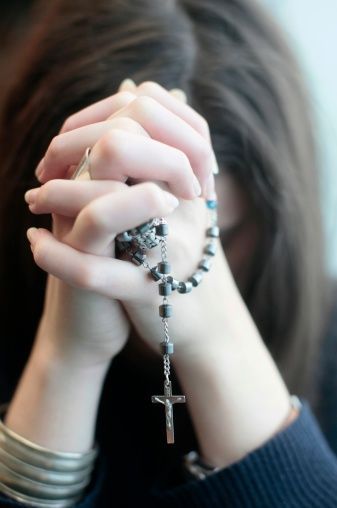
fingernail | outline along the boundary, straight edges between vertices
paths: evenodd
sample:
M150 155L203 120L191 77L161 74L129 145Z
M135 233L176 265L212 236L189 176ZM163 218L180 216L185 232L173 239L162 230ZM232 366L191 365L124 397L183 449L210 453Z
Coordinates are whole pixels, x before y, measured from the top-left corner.
M213 174L218 174L219 172L219 168L214 152L213 153L213 160L214 158L213 164L213 168L212 170Z
M118 89L119 93L121 91L128 91L133 92L136 90L137 86L135 82L131 79L129 78L125 78L121 83Z
M187 103L187 98L186 94L183 90L178 88L173 88L175 89L171 89L170 92L173 96L182 102Z
M39 191L39 188L35 188L37 189L32 189L27 191L24 196L25 201L29 204L34 204L36 200L36 197Z
M209 176L205 186L204 196L206 200L212 200L217 199L217 197L215 189L215 182L214 175L212 172Z
M179 200L172 194L166 191L163 191L164 197L167 203L170 207L176 208L179 204Z
M202 191L200 184L194 173L193 175L193 180L192 185L193 183L193 189L196 195L196 196L200 196L200 195Z
M26 233L27 237L31 244L33 244L36 240L38 233L38 229L34 227L32 227L28 229Z

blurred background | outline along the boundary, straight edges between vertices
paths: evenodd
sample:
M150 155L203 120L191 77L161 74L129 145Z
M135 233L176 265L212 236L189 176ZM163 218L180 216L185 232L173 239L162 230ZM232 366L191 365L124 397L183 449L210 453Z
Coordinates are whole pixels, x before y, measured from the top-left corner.
M289 41L299 60L306 78L308 90L316 126L316 135L319 152L321 172L321 200L326 234L327 254L327 266L333 275L337 275L337 113L337 66L334 56L337 45L337 0L261 0L279 21L288 35ZM0 113L2 101L7 88L10 84L14 68L16 52L20 51L20 46L23 42L29 28L38 22L38 12L34 11L34 0L12 0L8 2L0 2Z

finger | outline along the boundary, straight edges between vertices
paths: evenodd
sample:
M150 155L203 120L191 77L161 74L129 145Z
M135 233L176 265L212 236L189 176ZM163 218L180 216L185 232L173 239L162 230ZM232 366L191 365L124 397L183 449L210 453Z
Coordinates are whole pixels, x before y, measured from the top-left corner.
M155 217L161 217L170 214L178 206L179 202L173 195L163 190L153 182L147 182L128 187L122 191L110 193L93 200L80 212L75 221L73 228L63 240L67 244L77 249L99 255L107 249L117 234L137 226Z
M60 134L70 131L89 124L105 121L109 116L126 105L130 102L135 99L136 95L129 91L124 90L116 94L110 96L91 105L68 117L64 123L60 131Z
M152 98L165 107L174 114L178 116L192 127L205 139L210 143L210 133L208 124L204 117L198 113L198 112L185 102L187 100L186 95L182 90L177 89L173 89L173 94L156 82L150 81L145 81L139 85L134 93L138 96L142 96L144 95Z
M36 171L39 171L39 182L45 182L54 178L62 178L66 176L68 168L73 165L77 165L81 159L86 148L95 144L100 137L113 128L117 128L129 131L142 136L149 136L142 126L131 118L124 118L118 117L118 118L89 125L55 136L49 145L44 157L40 162Z
M128 117L132 118L136 121L147 131L151 138L183 151L189 159L191 165L203 188L205 188L208 177L213 172L214 160L214 155L211 145L192 127L186 122L150 97L146 96L140 96L109 118Z
M55 213L67 217L76 217L79 213L88 203L96 198L111 192L119 190L127 185L113 180L99 180L87 181L75 180L53 179L40 187L31 189L25 193L25 201L29 204L29 208L32 213L38 214Z
M108 257L101 257L78 251L72 247L57 240L50 231L43 228L30 228L27 233L30 238L35 263L44 271L62 280L69 285L76 288L93 291L110 298L128 301L144 298L145 283L149 280L149 286L152 285L146 273L140 270L130 262Z
M162 181L166 183L173 194L184 199L192 199L199 195L201 191L200 186L187 157L182 151L150 138L145 138L117 129L113 129L97 142L90 155L90 172L93 179L112 179L120 181L124 181L129 177L140 180Z

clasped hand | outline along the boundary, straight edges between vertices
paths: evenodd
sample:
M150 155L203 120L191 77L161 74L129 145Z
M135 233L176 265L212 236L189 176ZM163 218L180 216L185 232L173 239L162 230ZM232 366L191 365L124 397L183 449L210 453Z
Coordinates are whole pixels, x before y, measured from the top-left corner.
M152 349L158 351L163 331L157 308L161 302L156 283L149 277L148 271L131 263L128 258L116 259L114 241L117 234L155 217L166 217L169 226L168 255L175 279L186 280L196 268L203 251L208 216L203 197L214 198L214 171L215 159L207 123L194 109L156 83L145 82L137 87L130 85L110 97L84 109L68 118L59 133L51 142L37 169L38 179L43 185L26 193L25 198L33 214L52 214L53 222L52 232L42 228L30 230L28 235L36 264L48 273L46 297L42 319L44 334L55 348L83 358L85 362L109 360L126 344L131 322L139 334ZM170 298L174 313L169 325L173 340L182 349L205 339L211 320L220 318L222 310L219 296L225 294L228 283L233 284L220 242L213 266L201 285L188 295L173 293ZM92 180L70 178L88 145L92 148L90 156L90 171ZM149 264L155 265L160 259L159 246L148 252Z

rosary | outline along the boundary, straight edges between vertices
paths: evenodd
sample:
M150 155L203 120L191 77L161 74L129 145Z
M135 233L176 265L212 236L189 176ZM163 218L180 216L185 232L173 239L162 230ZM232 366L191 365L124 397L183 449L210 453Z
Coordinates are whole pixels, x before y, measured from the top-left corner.
M170 339L168 321L172 316L173 312L172 305L168 303L168 296L176 289L178 293L185 294L191 292L193 288L199 285L202 281L204 274L210 270L212 257L215 256L219 234L219 228L217 224L217 199L212 200L205 200L206 206L209 213L209 224L206 230L207 243L204 248L204 255L199 263L196 271L185 281L179 281L171 275L171 266L167 259L167 246L168 224L164 218L155 218L132 229L119 234L116 238L116 245L120 252L126 252L130 257L132 262L139 266L141 265L148 270L151 278L158 283L159 295L163 297L162 303L159 307L159 312L163 325L164 340L160 344L161 352L163 356L164 382L164 394L151 396L152 402L163 404L165 408L166 434L168 444L174 443L173 405L177 403L185 403L186 399L184 395L173 395L170 377L170 357L174 352L174 344ZM161 260L155 267L150 267L145 254L146 250L156 247L160 242Z

